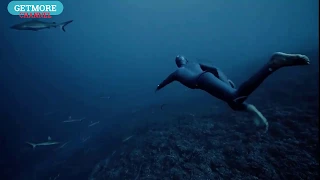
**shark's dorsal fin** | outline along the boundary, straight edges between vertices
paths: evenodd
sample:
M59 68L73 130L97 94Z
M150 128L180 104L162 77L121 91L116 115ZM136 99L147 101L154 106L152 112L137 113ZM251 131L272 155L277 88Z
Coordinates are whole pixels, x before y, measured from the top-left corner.
M48 141L51 141L51 137L49 135L48 137Z

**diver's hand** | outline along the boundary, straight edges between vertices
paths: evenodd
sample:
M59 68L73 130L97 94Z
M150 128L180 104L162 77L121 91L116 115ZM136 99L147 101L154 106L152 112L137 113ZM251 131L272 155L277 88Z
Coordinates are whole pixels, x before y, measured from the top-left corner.
M160 89L160 87L159 89L160 85L157 85L157 87L155 91L155 93Z

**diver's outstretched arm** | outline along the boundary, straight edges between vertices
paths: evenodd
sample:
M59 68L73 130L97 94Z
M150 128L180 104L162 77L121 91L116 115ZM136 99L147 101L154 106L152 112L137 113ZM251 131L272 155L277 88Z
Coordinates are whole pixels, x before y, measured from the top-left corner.
M171 83L176 80L176 71L172 73L165 79L165 80L158 85L155 91L157 91L163 88L167 85Z

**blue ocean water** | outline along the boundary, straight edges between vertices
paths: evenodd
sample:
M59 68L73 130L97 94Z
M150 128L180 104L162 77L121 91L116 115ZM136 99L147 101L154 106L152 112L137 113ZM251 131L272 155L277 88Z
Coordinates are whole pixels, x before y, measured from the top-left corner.
M285 0L259 0L225 1L163 0L81 1L61 0L65 11L60 15L43 21L60 23L70 20L75 20L65 27L66 32L53 28L36 31L21 31L10 29L12 25L26 21L8 13L6 7L10 1L1 1L0 58L0 120L0 179L17 180L39 180L136 179L315 179L319 179L319 128L319 84L319 1ZM284 68L272 74L247 100L256 106L269 121L269 129L267 133L255 126L248 114L233 111L227 104L202 91L189 89L176 82L155 93L156 86L177 68L174 61L176 55L183 55L192 61L210 64L219 67L238 86L267 62L272 54L277 51L306 54L312 63L308 66ZM48 141L48 137L61 144L33 148L25 142L39 143ZM85 118L68 124L63 121Z

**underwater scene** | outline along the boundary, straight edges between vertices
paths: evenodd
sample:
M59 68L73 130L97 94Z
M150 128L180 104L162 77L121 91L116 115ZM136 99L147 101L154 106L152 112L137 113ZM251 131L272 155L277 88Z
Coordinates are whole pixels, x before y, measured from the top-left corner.
M24 1L1 1L0 40L0 180L316 180L319 176L319 0L228 0L112 0L100 1L96 0ZM47 8L41 16L35 16L34 12L41 12L41 2Z

